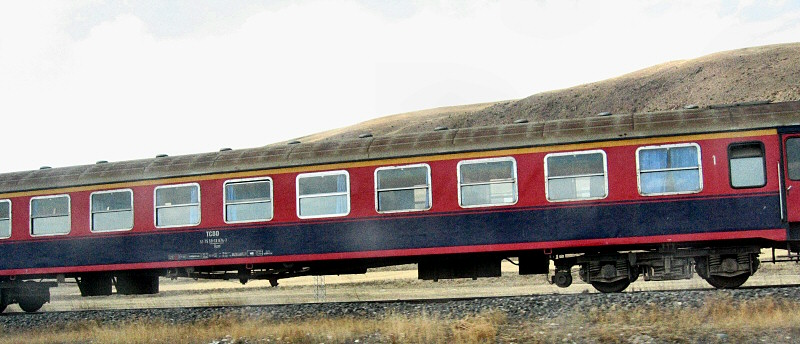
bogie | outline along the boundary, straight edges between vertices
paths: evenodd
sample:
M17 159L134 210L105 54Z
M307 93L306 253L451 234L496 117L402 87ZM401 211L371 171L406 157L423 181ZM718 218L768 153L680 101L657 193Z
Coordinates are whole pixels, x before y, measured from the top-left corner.
M698 249L689 247L685 248L665 247L661 249L650 251L591 254L567 258L554 258L557 270L552 282L561 287L569 286L567 274L574 265L580 265L579 277L599 291L606 293L623 291L643 273L645 281L690 279L695 271L713 287L727 289L738 288L757 270L760 264L758 257L759 247L732 247L715 249L711 248Z
M36 282L28 281L24 282L14 281L6 281L1 285L0 306L0 312L4 311L7 306L11 304L18 303L20 308L26 312L36 312L46 303L50 301L50 292L49 288L57 285L53 282Z

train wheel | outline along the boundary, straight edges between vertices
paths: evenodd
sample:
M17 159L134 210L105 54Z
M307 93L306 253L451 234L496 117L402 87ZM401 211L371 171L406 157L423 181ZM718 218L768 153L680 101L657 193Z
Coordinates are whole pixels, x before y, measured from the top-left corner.
M38 311L42 307L46 301L45 299L36 295L29 295L19 300L19 306L22 310L26 312L31 313Z
M591 282L592 286L597 290L603 293L616 293L621 292L627 288L631 282L629 279L624 279L613 282Z
M709 276L705 279L709 284L718 289L734 289L739 287L747 281L749 277L747 273L734 276L730 277L718 276Z
M561 270L556 272L553 278L553 283L557 285L559 287L564 288L569 287L572 283L573 279L571 273L571 271L567 270Z

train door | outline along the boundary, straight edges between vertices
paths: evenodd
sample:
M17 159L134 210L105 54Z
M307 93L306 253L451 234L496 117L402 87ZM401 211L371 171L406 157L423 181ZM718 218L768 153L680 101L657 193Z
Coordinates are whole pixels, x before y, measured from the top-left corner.
M791 223L794 222L800 222L800 133L782 135L784 158L784 184L786 203L786 220Z

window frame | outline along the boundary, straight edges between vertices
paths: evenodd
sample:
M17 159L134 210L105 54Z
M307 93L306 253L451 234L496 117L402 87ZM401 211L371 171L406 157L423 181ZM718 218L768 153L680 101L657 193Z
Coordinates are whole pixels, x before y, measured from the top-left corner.
M699 144L692 142L685 143L657 145L645 146L638 147L635 152L637 181L637 188L639 195L647 197L656 196L672 195L693 194L702 192L704 188L704 179L702 161L702 150ZM667 192L652 193L644 194L642 191L640 162L640 151L652 149L662 149L679 148L682 147L695 147L697 151L697 169L699 177L698 190ZM696 168L668 168L666 169L644 171L647 172L666 171L689 170L693 170Z
M69 235L71 232L71 220L72 216L71 203L71 196L68 194L58 194L60 195L55 195L39 196L31 197L29 201L29 232L32 237L41 237L56 236ZM67 216L69 225L68 231L64 233L37 234L33 233L34 229L33 222L34 218L33 216L32 205L35 200L57 198L61 198L66 196L67 202L67 206L68 212ZM44 217L37 217L40 218L46 218Z
M4 202L8 203L9 210L8 214L9 232L8 236L0 236L0 240L5 239L7 239L11 237L13 232L13 220L12 222L13 214L12 212L13 208L12 203L10 199L0 199L0 203L4 203Z
M224 181L222 188L223 219L226 224L252 223L259 222L266 222L271 221L274 217L274 185L272 177L254 177L252 178L232 179ZM271 216L267 219L246 220L236 221L229 221L227 218L227 206L229 205L227 201L227 184L241 184L262 182L264 181L269 181L269 187L270 197L269 201L271 209ZM252 201L250 202L245 202L233 203L231 204L260 203L264 201Z
M153 193L153 206L154 224L155 228L169 228L192 227L199 226L202 222L202 197L201 199L202 190L199 183L194 182L192 183L188 183L168 185L160 185L155 187ZM157 212L159 208L170 208L192 206L196 204L186 204L165 206L158 206L157 201L157 193L159 189L185 187L188 186L197 186L198 195L198 199L196 203L198 210L198 222L195 224L185 224L179 225L159 226L158 223L158 214Z
M503 206L512 206L518 203L519 199L519 181L516 160L513 156L507 156L503 157L498 157L462 160L457 163L457 193L459 206L466 209L471 208L496 207ZM482 204L476 205L463 205L462 198L462 186L483 185L500 184L505 182L498 182L494 183L490 182L480 183L471 183L463 184L461 181L461 166L464 165L497 162L503 162L506 161L512 161L512 167L514 186L514 198L513 202L505 203Z
M730 143L727 148L728 172L729 184L732 189L753 189L762 188L766 186L768 182L768 178L766 160L766 150L763 141L744 141L742 142L738 142ZM742 146L753 145L757 144L761 150L761 155L763 167L764 175L764 182L762 185L746 186L733 186L732 172L731 163L731 149L737 146Z
M431 167L426 163L417 163L419 164L400 165L379 167L374 170L374 185L375 207L376 212L381 214L402 213L408 212L427 211L431 209L433 204L432 193ZM426 167L428 207L427 208L421 209L407 209L399 210L381 211L379 208L379 199L378 195L379 191L388 191L411 190L419 189L415 187L407 188L398 188L378 190L378 171L397 169L415 168L419 167Z
M100 191L96 191L91 193L89 199L89 220L90 232L95 233L103 233L125 231L129 231L134 228L135 220L134 203L134 199L133 190L129 188L124 189L106 190ZM132 217L131 227L124 229L100 230L95 230L93 218L95 213L93 210L93 196L97 194L115 193L122 192L126 192L126 191L130 193L130 210ZM119 211L112 211L100 212L98 213L118 212L122 212L118 210Z
M296 214L299 219L333 218L334 217L344 217L349 215L352 209L351 204L351 193L350 176L348 170L337 170L333 171L315 172L297 174L295 179L296 197ZM300 193L299 181L303 178L315 177L331 175L343 175L344 175L347 188L346 193L338 192L334 193L316 194L312 196L301 196ZM346 195L347 205L347 211L343 213L339 214L309 215L300 215L300 202L301 198L314 198L330 196L339 196L341 195Z
M545 195L548 202L569 202L606 199L609 194L608 169L608 164L607 155L605 151L601 149L595 149L593 150L564 152L552 153L546 154L543 160L544 162L543 166L544 170L545 188ZM549 184L550 180L548 166L548 157L568 156L594 154L598 153L602 154L603 164L604 189L605 193L604 196L600 197L576 198L552 200L549 194ZM588 174L586 175L577 175L554 177L551 179L561 179L596 176L600 174Z

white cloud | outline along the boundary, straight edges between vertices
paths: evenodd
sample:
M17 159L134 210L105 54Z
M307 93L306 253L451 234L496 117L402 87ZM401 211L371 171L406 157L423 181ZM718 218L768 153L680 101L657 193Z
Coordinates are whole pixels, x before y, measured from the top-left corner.
M226 21L223 30L206 34L212 23L201 25L202 34L162 35L170 17L140 16L125 7L99 21L94 15L91 29L74 38L66 28L82 19L91 6L56 3L0 3L0 112L5 120L6 140L21 148L8 153L0 170L6 171L35 168L41 165L57 166L148 157L157 153L180 154L215 150L221 147L252 147L354 123L373 117L433 107L518 98L538 92L604 79L662 62L699 56L720 50L795 40L800 36L800 12L795 7L772 16L773 9L762 12L756 20L744 16L759 4L743 2L726 11L721 1L613 1L518 1L418 2L394 16L391 7L366 7L353 0L294 2L257 11L236 25ZM779 2L767 6L789 6Z

